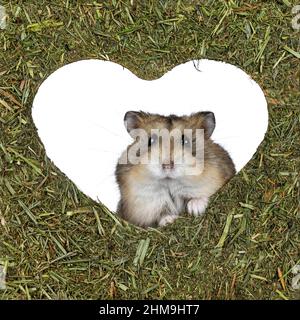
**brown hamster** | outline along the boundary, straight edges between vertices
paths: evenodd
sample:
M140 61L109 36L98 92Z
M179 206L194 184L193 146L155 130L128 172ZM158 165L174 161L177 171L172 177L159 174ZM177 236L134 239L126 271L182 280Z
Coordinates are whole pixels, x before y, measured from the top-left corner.
M127 221L142 227L155 226L163 226L174 221L180 213L187 212L196 216L202 215L207 207L209 198L235 174L235 167L228 153L220 146L209 139L215 128L215 118L213 112L200 112L187 116L164 116L142 112L129 111L125 114L124 121L128 133L134 138L134 142L125 150L120 158L116 168L116 178L121 194L121 199L118 205L117 213ZM169 144L163 144L160 134L164 130L171 132L175 130L181 134L173 135ZM138 159L134 163L122 160L128 159L128 153L140 143L144 148L138 148L134 151ZM196 143L195 132L202 131L202 144ZM136 134L139 130L146 133L146 146L141 136ZM182 148L188 146L187 151L182 155ZM186 129L190 129L191 135L185 135ZM168 146L165 153L164 145Z

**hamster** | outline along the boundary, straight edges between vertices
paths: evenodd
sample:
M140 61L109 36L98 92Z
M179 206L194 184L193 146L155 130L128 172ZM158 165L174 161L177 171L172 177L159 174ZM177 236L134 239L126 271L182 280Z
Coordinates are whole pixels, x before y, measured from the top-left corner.
M229 180L236 172L235 167L229 155L222 147L215 143L210 138L215 128L216 123L214 113L210 112L200 112L185 116L179 116L173 115L165 116L143 112L129 111L124 116L125 127L130 135L134 138L134 142L123 152L116 167L116 180L120 188L121 198L118 205L117 213L124 219L134 224L145 228L150 227L164 226L175 221L179 214L186 212L195 216L201 216L205 211L210 197ZM128 153L143 140L136 132L145 132L146 144L144 139L144 148L137 148L136 154L137 158L134 163L121 161L128 158ZM165 130L171 133L173 129L180 133L171 138L166 152L159 133ZM202 131L202 142L199 146L196 140L195 132ZM181 155L181 161L176 161L180 152L185 146L189 146L183 156ZM187 128L190 132L189 137L185 134Z

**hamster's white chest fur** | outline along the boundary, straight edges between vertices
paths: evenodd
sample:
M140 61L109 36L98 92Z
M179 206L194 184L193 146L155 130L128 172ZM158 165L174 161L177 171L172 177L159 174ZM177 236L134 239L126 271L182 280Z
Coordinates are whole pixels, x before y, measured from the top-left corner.
M136 196L136 201L141 201L143 204L142 208L146 215L153 215L157 210L153 209L159 209L163 210L167 213L173 214L177 215L184 210L184 199L187 199L193 197L198 194L201 189L199 186L191 186L177 180L169 179L162 179L164 180L150 181L146 183L136 184L134 188L134 193Z

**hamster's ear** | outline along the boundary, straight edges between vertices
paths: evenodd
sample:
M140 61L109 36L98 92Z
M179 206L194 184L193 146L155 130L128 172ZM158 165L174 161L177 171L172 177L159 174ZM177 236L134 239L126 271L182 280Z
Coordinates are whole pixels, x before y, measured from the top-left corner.
M210 138L215 128L215 124L216 124L214 113L209 111L204 111L206 112L199 112L191 116L194 117L196 116L201 122L200 127L204 129L204 135L206 139Z
M214 113L212 112L201 112L202 115L204 119L203 122L204 131L206 138L210 138L215 128L216 123Z
M127 111L124 117L124 124L129 134L131 130L140 128L140 125L142 116L141 112L131 111Z

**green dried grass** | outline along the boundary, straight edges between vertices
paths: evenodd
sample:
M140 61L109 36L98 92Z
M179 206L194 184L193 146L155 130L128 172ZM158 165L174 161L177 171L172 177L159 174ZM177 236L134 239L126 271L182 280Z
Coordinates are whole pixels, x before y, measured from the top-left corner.
M141 298L154 299L300 299L299 293L291 289L292 267L300 262L299 161L300 155L299 108L300 70L299 66L300 34L291 28L291 7L296 1L134 1L43 1L31 0L21 4L17 1L2 1L9 15L8 28L0 33L0 264L7 266L7 289L0 291L0 299L132 299ZM82 194L47 158L31 119L31 103L38 87L49 74L66 63L87 58L108 59L122 64L143 78L152 79L160 76L175 65L191 59L203 57L225 61L241 67L261 85L268 99L270 120L267 136L252 161L220 192L214 197L204 218L181 217L176 223L163 229L142 230L113 217L105 210Z

